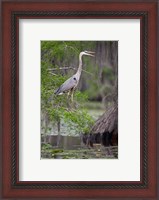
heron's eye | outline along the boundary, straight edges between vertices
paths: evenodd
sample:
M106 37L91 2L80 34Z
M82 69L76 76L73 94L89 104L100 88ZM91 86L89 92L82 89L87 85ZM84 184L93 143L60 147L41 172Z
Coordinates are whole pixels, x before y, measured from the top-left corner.
M73 79L76 80L75 76Z

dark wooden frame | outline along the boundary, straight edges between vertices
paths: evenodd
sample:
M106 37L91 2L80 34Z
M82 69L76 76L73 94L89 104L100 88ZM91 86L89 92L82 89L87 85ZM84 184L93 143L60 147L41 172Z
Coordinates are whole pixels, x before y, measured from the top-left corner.
M2 87L2 104L1 108L2 126L1 136L2 146L1 152L2 156L2 192L1 196L3 199L12 198L16 199L29 198L47 198L55 199L60 198L65 199L69 198L74 199L86 199L90 198L101 199L99 198L112 199L115 197L119 199L127 198L140 199L157 199L157 186L159 187L157 176L157 30L158 32L157 24L158 4L156 0L144 1L145 0L135 1L125 0L124 2L119 0L115 1L76 1L76 3L72 1L65 2L59 1L20 1L16 0L14 1L2 1L2 47L1 45L2 57L1 79ZM35 182L27 182L29 181L20 182L18 178L18 173L19 169L18 164L19 160L18 156L19 130L19 124L18 115L19 111L18 102L19 93L18 86L19 88L18 43L18 20L21 18L106 18L139 18L141 21L141 93L141 180L138 182L89 182L57 182L53 181L49 182Z

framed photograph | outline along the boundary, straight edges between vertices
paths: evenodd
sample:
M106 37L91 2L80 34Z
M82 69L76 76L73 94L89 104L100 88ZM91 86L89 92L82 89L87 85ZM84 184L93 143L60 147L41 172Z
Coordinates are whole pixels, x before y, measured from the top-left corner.
M148 1L93 1L15 1L1 1L2 21L2 44L1 48L2 56L1 78L2 88L2 105L1 109L2 125L1 137L2 145L2 188L1 199L32 199L36 198L51 199L124 199L158 199L158 175L157 171L158 165L157 157L158 153L157 108L157 81L158 25L158 2L154 0Z
M46 40L41 42L41 159L91 159L95 158L102 159L118 159L118 95L117 93L118 81L117 75L118 69L118 41L50 41ZM79 20L75 20L78 26ZM90 57L94 58L91 61ZM83 49L90 49L87 51ZM79 67L72 67L77 65Z

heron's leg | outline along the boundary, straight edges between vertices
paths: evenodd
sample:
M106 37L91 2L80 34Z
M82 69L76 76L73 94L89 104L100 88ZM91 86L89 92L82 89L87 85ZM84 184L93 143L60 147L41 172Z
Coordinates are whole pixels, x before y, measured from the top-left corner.
M72 89L68 91L67 96L67 104L69 110L72 106L73 98L72 96L73 94L73 89Z
M76 90L76 88L74 88L71 94L71 99L72 105L75 109L78 108L78 104L77 104L75 100L74 102L73 96Z
M67 105L68 109L70 109L70 105L69 101L71 101L69 99L71 91L68 91L67 96Z
M71 96L71 101L73 104L73 97L74 91L72 91Z
M74 108L74 102L73 97L74 93L74 89L72 89L71 92L71 107Z
M68 99L70 95L70 90L67 94L67 99Z

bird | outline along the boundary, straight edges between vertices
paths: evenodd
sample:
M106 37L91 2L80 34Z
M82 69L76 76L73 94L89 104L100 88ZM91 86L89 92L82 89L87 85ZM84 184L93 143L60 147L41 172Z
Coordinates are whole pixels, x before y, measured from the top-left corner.
M80 77L81 77L82 67L82 56L89 56L94 57L95 52L89 51L82 51L81 53L80 51L79 58L79 66L76 73L64 82L54 93L56 95L62 95L64 93L68 92L68 97L71 96L71 100L73 103L73 95L79 83Z

